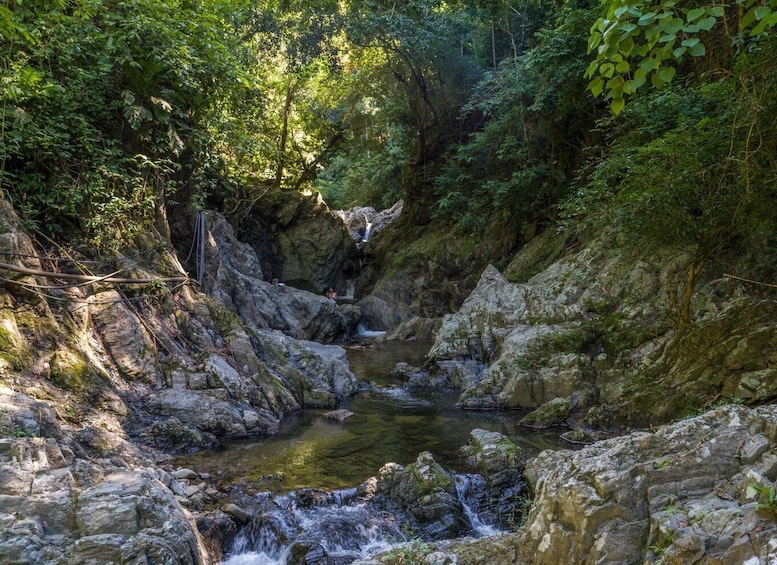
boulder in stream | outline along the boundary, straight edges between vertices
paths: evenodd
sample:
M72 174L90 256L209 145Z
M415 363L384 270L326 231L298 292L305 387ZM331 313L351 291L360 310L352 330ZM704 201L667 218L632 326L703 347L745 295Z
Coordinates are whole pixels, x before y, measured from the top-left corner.
M422 452L414 463L405 467L392 462L383 466L377 476L363 484L360 488L361 494L369 499L372 504L396 513L398 521L406 520L410 526L426 539L436 540L456 537L468 531L469 527L462 504L458 498L454 477L436 462L430 452Z
M338 422L343 422L356 414L346 409L339 409L325 413L322 417L325 419Z

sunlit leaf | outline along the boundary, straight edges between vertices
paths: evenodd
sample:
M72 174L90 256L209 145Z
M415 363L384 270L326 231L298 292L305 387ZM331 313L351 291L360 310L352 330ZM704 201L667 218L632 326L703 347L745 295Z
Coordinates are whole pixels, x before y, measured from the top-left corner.
M702 7L703 8L696 8L691 10L686 14L686 18L687 22L691 23L698 19L706 13L707 9Z
M690 47L688 51L692 56L697 57L704 56L706 53L706 46L702 43L698 43L691 47Z
M588 88L590 90L594 97L598 97L602 93L604 85L603 79L601 77L597 77L589 83Z

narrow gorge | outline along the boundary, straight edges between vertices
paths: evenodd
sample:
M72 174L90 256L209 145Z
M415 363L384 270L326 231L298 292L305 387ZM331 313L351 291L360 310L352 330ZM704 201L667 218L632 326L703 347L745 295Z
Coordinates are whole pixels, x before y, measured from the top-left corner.
M777 560L777 0L750 0L724 4L700 0L406 0L7 0L0 10L0 565L576 565L583 564L772 565Z
M94 263L62 248L63 257L42 256L7 203L3 203L2 253L6 260L3 291L2 420L3 527L0 554L7 563L398 563L522 563L671 561L709 563L772 559L775 523L768 509L768 494L777 475L777 413L767 403L776 396L777 312L775 301L751 293L736 279L717 279L699 286L693 302L698 318L693 327L677 327L668 317L682 274L683 257L652 263L649 257L614 254L606 232L588 241L550 232L537 237L500 272L489 264L455 313L432 309L430 299L402 289L419 289L440 274L431 261L385 274L366 296L383 250L369 249L402 223L401 208L334 216L322 202L311 202L308 214L295 216L312 239L295 238L280 230L263 241L278 241L275 254L241 240L236 229L219 213L191 214L189 226L203 221L203 252L188 262L203 261L200 281L189 279L170 240L149 233L127 256L99 260L98 268L140 283L68 284L64 276ZM469 439L462 436L456 471L440 466L432 452L421 450L404 461L382 461L368 480L333 490L324 483L289 492L281 476L245 461L254 479L177 465L182 453L207 453L274 435L301 414L330 412L349 400L382 391L456 391L455 412L510 420L503 433L472 427ZM355 378L344 349L365 327L382 329L358 348L418 342L428 354L383 370L377 382ZM467 275L438 283L435 304L454 303L473 278ZM521 438L547 429L560 438L550 450L520 448ZM338 303L321 295L326 285L355 286L355 294ZM371 221L372 237L366 240L355 215ZM187 284L141 282L180 276ZM339 426L347 430L352 413L341 409ZM496 431L500 424L486 418L481 424ZM283 282L291 279L316 293ZM356 443L357 456L369 446Z

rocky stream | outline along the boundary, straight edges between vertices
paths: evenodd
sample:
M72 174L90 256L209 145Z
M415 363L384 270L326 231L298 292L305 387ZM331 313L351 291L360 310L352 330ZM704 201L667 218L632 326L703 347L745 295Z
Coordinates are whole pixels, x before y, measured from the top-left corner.
M638 256L622 252L612 234L541 233L496 269L480 248L467 255L453 238L438 238L433 254L422 237L406 244L418 254L413 260L390 249L403 230L401 204L383 213L364 208L335 216L320 199L284 193L267 199L268 205L233 225L221 213L171 209L169 219L128 243L122 255L98 259L86 249L60 249L59 255L43 254L5 199L0 203L0 477L0 564L276 564L483 564L636 563L766 564L777 560L777 371L777 301L734 280L701 276L693 298L694 324L679 327L674 319L688 257L661 249ZM360 357L409 347L372 375L356 369ZM90 273L116 273L137 283L124 286L99 275L82 285L68 284L67 275L82 276L88 256ZM385 332L374 345L352 346L361 326ZM193 232L201 234L197 252L186 259ZM322 295L330 285L341 294L339 303Z

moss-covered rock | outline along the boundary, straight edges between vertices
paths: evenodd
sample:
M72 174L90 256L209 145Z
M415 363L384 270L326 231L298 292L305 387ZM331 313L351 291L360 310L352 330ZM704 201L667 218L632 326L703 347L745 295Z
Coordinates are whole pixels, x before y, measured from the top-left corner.
M0 308L0 357L4 360L14 369L19 370L23 370L31 367L33 362L31 347L20 331L17 322L16 317L10 309L4 308Z
M100 382L96 372L82 354L70 348L64 346L59 348L50 359L48 376L52 383L66 390L77 393L87 392L88 388L96 388Z
M453 477L435 461L431 453L425 452L420 454L414 463L405 467L392 463L385 465L369 489L374 493L371 502L396 512L406 520L410 529L429 539L443 539L457 537L466 531L468 526L463 507L457 496L456 486ZM362 485L362 489L368 488Z
M536 428L544 428L562 424L568 419L571 414L572 410L569 398L565 398L557 397L547 402L521 419L520 424L524 426Z

